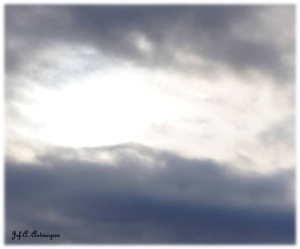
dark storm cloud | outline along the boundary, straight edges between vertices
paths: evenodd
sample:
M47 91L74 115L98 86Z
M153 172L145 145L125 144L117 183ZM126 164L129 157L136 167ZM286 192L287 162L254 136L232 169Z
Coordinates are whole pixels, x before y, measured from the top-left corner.
M294 41L289 41L288 46L284 48L273 42L281 38L280 34L287 29L294 33L294 6L282 6L278 8L290 10L290 22L286 22L286 27L272 26L272 19L277 20L284 17L274 14L269 16L271 22L267 28L274 31L266 40L244 39L235 33L233 26L245 22L255 27L249 33L253 32L262 34L266 31L261 28L264 24L257 16L263 11L269 11L273 6L206 6L201 6L50 6L7 6L6 11L6 64L8 71L16 68L19 63L28 61L28 55L38 49L42 50L46 47L61 42L76 45L90 45L110 56L133 62L148 67L159 67L191 70L196 73L200 72L212 74L217 74L220 66L230 69L241 75L253 70L257 70L265 73L280 82L292 81L294 77L294 65L284 61L286 57L293 58L294 54ZM176 61L176 51L187 52L208 62L207 65L187 65L183 62ZM146 54L140 51L135 44L134 33L143 34L151 43L153 48L151 52ZM18 46L14 47L10 45L18 39Z
M146 147L125 145L104 149L118 154L115 165L67 159L49 154L40 157L40 166L6 161L6 242L11 243L10 237L12 230L35 229L47 233L61 233L61 238L54 241L61 243L235 243L294 243L294 212L293 201L289 201L290 187L293 181L293 172L287 170L264 176L231 171L227 167L208 160L189 160L169 153L154 151ZM22 240L17 243L47 243L47 240ZM152 166L165 165L162 167L150 167L145 158L151 159ZM101 149L89 149L91 153L102 150Z

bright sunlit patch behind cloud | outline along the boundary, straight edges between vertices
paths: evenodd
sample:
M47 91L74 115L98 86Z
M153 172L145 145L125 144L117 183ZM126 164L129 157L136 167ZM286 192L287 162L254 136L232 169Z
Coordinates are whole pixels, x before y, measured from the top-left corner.
M143 72L137 70L133 72L129 67L122 69L116 69L113 71L100 72L88 75L78 79L70 79L71 83L59 90L48 89L36 86L30 95L31 104L19 107L23 113L33 121L40 128L36 131L28 130L20 130L24 134L31 135L41 140L59 145L72 146L94 146L111 145L133 141L137 140L149 127L153 123L164 123L171 113L167 102L159 93L154 91L151 87L151 78L147 78Z

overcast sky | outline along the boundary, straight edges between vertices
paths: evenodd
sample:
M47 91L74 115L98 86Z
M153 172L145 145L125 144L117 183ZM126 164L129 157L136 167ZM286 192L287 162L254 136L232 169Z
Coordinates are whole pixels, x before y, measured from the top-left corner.
M82 243L203 244L228 244L295 243L294 177L295 161L295 5L189 6L103 6L7 5L5 9L5 84L6 230L6 243ZM61 237L52 240L41 238L24 238L16 242L10 239L12 230L25 230L49 233L60 233Z

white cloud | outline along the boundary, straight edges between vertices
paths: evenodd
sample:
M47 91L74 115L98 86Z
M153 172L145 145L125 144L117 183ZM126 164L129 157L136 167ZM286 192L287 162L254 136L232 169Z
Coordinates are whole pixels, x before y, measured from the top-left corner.
M263 171L276 170L280 168L293 166L293 151L286 150L284 144L275 146L269 143L268 148L258 139L259 135L270 127L293 114L293 110L289 98L293 89L277 87L271 79L259 74L254 75L255 82L251 82L251 78L242 79L225 70L221 71L221 77L216 78L213 82L209 79L173 71L151 70L119 61L114 67L72 75L68 74L65 78L65 82L58 88L45 87L32 79L27 79L32 91L23 91L23 97L30 102L15 100L14 104L21 115L32 123L11 123L11 129L16 129L21 135L30 139L44 141L57 145L70 146L106 146L130 142L134 142L176 152L186 157L199 158L211 158L222 161L235 162L237 166L247 169ZM74 65L86 64L86 68L93 63L81 57L82 53L72 50L72 58L68 54L70 50L65 51L60 48L57 52L54 47L52 54L61 55L54 58L58 65L65 65L69 61ZM241 154L253 160L252 164L240 163ZM41 74L49 69L40 65ZM46 57L44 53L39 57ZM110 59L106 59L108 66ZM96 66L102 67L100 63Z

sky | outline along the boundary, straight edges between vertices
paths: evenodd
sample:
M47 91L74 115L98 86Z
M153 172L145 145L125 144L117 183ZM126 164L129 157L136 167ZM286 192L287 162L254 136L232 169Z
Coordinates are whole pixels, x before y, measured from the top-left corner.
M6 243L77 244L295 244L295 236L295 5L116 5L6 5L5 10L5 221ZM14 230L61 234L59 238L34 238L10 239Z

